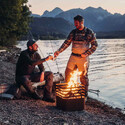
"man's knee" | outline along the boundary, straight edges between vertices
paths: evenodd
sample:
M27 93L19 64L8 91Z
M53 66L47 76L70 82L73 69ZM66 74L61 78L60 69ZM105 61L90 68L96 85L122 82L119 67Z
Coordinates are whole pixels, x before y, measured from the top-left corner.
M45 79L53 79L53 73L49 71L45 72Z
M53 73L51 72L49 72L49 78L53 78Z

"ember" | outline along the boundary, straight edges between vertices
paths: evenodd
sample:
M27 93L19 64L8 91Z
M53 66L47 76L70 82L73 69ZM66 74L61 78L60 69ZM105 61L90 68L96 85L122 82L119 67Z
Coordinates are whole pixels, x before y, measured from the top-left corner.
M71 77L69 83L61 83L57 84L56 89L56 101L57 107L62 109L66 111L76 111L83 110L85 107L85 89L84 85L83 85L77 82L79 81L77 81L79 74L80 76L81 72L75 71L71 74Z

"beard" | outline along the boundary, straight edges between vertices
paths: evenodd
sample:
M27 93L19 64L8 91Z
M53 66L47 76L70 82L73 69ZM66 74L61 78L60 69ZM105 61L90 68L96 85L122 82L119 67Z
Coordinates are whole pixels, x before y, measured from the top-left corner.
M33 54L39 50L29 50L28 48L29 53L32 54Z
M33 50L30 52L34 53L38 51L39 50Z

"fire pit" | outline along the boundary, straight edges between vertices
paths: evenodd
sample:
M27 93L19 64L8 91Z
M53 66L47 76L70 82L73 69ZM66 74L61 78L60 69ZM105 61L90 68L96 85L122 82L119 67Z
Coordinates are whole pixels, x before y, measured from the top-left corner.
M65 111L79 111L85 109L85 89L84 85L81 84L77 82L76 83L77 79L77 75L73 75L75 74L73 73L72 75L69 83L60 83L56 85L56 103L57 107ZM76 72L74 73L76 74ZM75 77L75 80L74 79Z

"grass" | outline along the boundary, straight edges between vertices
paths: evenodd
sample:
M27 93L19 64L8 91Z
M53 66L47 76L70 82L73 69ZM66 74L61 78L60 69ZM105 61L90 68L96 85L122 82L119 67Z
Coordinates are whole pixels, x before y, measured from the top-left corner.
M0 50L4 50L9 51L10 50L9 47L1 46L0 45Z
M7 50L7 47L0 46L0 50Z

